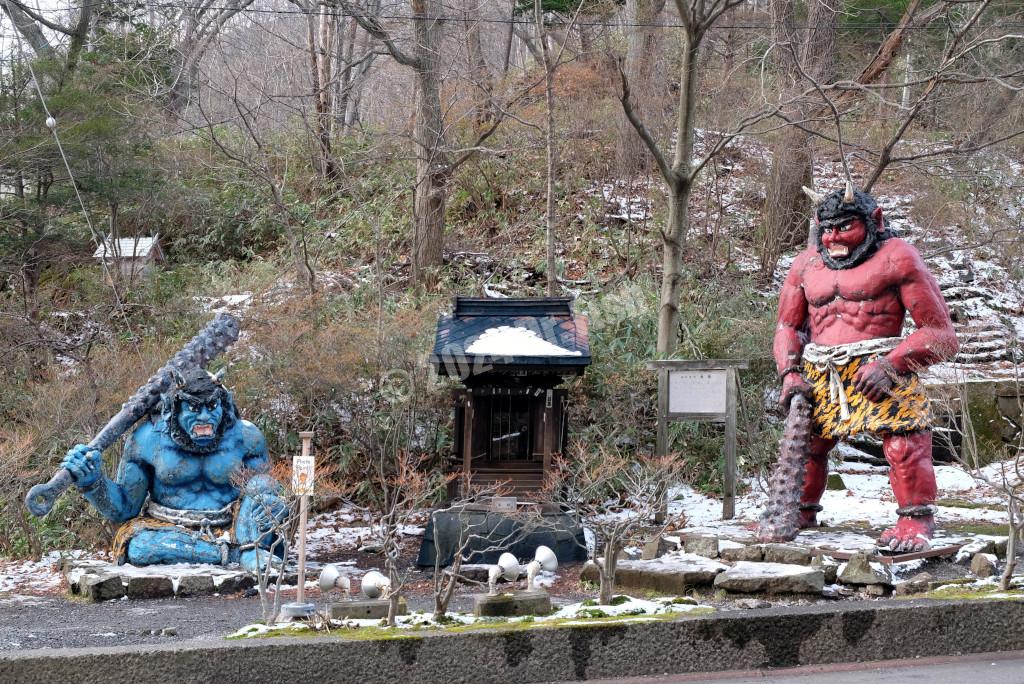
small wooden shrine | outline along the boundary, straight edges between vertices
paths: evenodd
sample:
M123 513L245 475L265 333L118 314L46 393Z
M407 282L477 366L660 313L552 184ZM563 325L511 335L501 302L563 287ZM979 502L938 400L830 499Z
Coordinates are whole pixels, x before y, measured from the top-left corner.
M567 436L568 390L559 386L566 377L582 375L591 362L587 317L573 313L570 298L508 298L500 299L456 297L453 313L439 319L431 361L439 374L460 379L465 387L453 390L455 437L453 468L463 473L470 472L473 484L510 480L515 496L525 496L539 489L555 455L562 452Z

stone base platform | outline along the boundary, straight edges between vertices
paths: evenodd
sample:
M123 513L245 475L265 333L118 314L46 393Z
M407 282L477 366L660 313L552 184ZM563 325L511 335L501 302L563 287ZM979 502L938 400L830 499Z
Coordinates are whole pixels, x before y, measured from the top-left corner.
M331 619L382 619L387 617L390 603L388 599L351 599L330 604L329 613ZM408 613L408 607L405 599L400 597L396 615L404 615Z
M99 560L77 559L67 561L63 571L68 581L70 593L94 601L103 601L123 598L136 599L163 598L179 596L230 594L256 586L256 578L238 565L225 567L196 564L183 564L137 567L130 565L118 565Z
M474 615L481 617L515 617L533 615L542 616L552 612L551 598L546 591L540 589L516 591L494 595L486 594L474 595Z

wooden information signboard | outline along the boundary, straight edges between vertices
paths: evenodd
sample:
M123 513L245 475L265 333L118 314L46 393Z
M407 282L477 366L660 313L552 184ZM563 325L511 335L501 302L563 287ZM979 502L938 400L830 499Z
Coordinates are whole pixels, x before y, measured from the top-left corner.
M723 508L723 519L732 519L735 514L736 480L736 450L737 370L749 368L749 362L741 360L667 360L648 362L647 367L658 372L658 405L657 454L661 456L668 453L668 422L686 420L723 423L725 428L725 462Z

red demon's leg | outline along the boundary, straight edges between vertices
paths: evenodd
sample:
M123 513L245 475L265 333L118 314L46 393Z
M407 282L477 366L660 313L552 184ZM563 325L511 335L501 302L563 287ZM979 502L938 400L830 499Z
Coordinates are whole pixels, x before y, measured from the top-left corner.
M828 468L828 454L836 444L836 440L828 439L815 435L811 439L809 456L805 467L803 489L801 496L799 524L801 529L818 526L817 514L822 508L819 503L826 487Z
M932 460L932 436L930 430L900 435L889 435L883 439L883 449L890 466L890 482L899 507L897 511L899 518L895 527L885 531L878 540L878 544L900 552L912 552L928 549L934 529L934 503L937 493L937 489Z

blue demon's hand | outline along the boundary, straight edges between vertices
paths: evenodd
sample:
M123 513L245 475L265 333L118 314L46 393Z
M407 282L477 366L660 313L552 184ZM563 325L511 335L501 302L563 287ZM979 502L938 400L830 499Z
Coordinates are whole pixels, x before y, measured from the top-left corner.
M102 459L100 450L93 449L84 444L78 444L68 451L66 456L61 465L71 473L76 485L82 490L95 484L102 475Z

